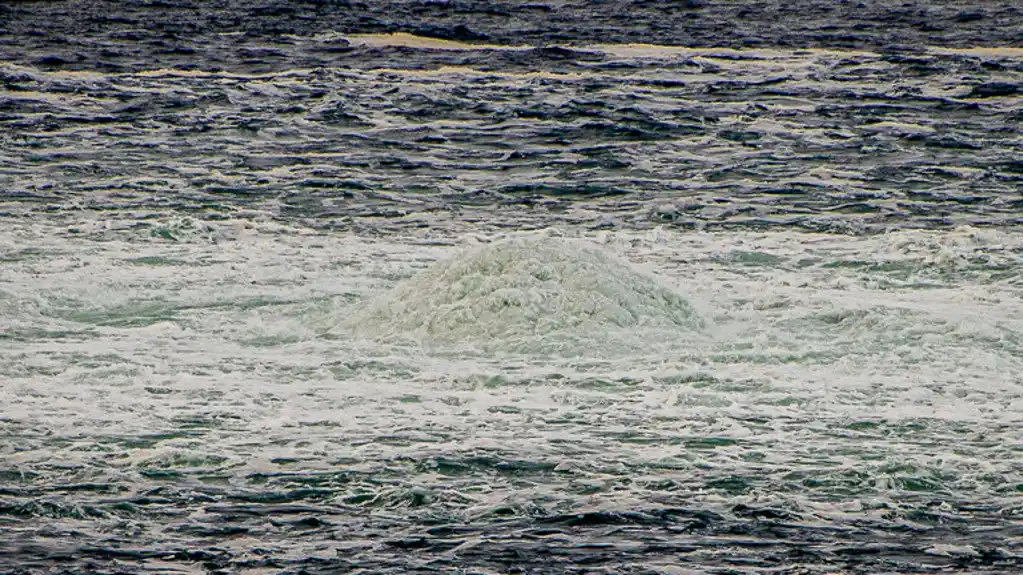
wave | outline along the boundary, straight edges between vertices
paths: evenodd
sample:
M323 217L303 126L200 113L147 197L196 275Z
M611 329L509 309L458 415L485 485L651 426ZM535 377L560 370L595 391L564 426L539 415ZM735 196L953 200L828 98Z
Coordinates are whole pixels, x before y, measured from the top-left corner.
M595 244L540 234L528 234L490 244L439 263L419 275L397 285L393 290L369 301L345 323L357 333L377 339L412 339L431 347L468 346L484 350L571 355L602 345L604 353L649 345L652 330L662 338L698 333L705 328L705 321L686 298L649 276L612 257Z

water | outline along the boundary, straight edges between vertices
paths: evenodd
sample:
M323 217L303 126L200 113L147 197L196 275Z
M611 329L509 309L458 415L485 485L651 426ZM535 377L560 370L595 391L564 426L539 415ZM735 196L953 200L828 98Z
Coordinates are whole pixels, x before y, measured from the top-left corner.
M338 327L384 291L439 259L495 254L478 246L437 245L416 234L371 238L262 223L238 228L227 222L173 242L141 230L72 235L43 221L4 231L3 478L4 562L32 569L54 564L89 570L322 569L412 570L455 566L485 571L517 565L527 570L584 560L609 570L656 571L662 563L749 569L798 563L815 573L844 565L896 571L958 566L977 572L1009 572L1019 561L1021 369L1019 236L993 230L905 231L866 237L772 233L593 232L580 234L623 267L597 268L633 289L647 277L625 266L641 266L690 301L709 321L703 333L680 321L671 340L653 306L648 351L635 347L636 327L603 320L588 349L559 354L500 348L517 337L480 329L479 351L358 338ZM543 238L544 248L577 254L564 238Z
M991 88L1021 80L1020 51L942 47L907 53L767 49L737 51L614 44L548 52L515 47L470 48L402 36L327 35L295 41L352 47L351 67L238 70L71 71L17 61L2 62L0 155L0 570L17 573L539 573L568 571L594 573L1014 573L1023 568L1023 245L1018 224L1019 95Z
M649 328L661 328L660 335L677 344L689 340L692 333L704 327L704 321L688 301L654 279L632 271L626 263L614 260L596 246L530 233L461 254L409 279L386 295L373 300L341 326L370 337L407 338L439 351L452 345L493 354L508 351L530 354L575 356L596 353L605 355L648 348L654 337Z

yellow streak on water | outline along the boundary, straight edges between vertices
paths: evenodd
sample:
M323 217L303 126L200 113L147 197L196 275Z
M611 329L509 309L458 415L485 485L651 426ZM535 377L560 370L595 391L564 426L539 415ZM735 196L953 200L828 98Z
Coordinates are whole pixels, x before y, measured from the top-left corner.
M62 103L88 101L94 101L92 97L84 94L68 93L53 93L25 90L26 91L8 92L4 90L0 90L0 94L4 94L4 97L9 100L44 101L58 103Z
M188 77L222 79L239 79L243 80L260 79L270 79L284 77L296 77L307 76L315 72L315 69L307 68L299 68L278 72L247 74L218 71L214 72L190 69L160 68L135 73L119 74L113 74L113 76L122 76L165 77Z
M417 69L385 68L375 68L368 71L381 74L387 73L426 77L456 75L465 75L516 78L576 79L593 76L593 74L575 73L563 73L547 71L523 72L488 71L480 70L467 66L443 66L436 69L427 70Z
M529 46L521 46L486 44L473 44L455 41L419 36L407 33L400 32L387 34L353 34L345 37L354 45L375 46L402 47L458 51L489 50L527 50L533 48Z
M1000 56L1010 58L1023 58L1023 47L980 47L958 48L932 47L927 47L928 51L936 54L957 55L984 56Z
M795 50L773 49L744 49L678 46L637 43L628 43L624 44L597 44L587 48L600 51L613 56L624 57L658 58L683 56L690 57L699 56L707 58L740 59L754 60L759 59L805 59L829 55L852 56L856 55L869 56L877 54L868 51L821 49L799 49Z

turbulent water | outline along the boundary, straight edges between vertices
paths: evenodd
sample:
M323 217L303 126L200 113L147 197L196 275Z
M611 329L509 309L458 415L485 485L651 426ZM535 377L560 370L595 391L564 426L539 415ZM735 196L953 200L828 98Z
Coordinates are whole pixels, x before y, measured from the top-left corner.
M233 12L229 1L193 13L161 0L115 13L77 3L31 2L0 7L0 242L0 573L1019 573L1023 568L1023 136L1023 51L1000 36L1022 28L1011 4L982 3L973 11L924 2L903 19L862 2L863 20L780 12L714 37L724 18L740 18L741 3L686 2L660 27L654 8L636 3L640 29L605 33L607 21L571 5L438 2L336 7L322 1ZM911 32L882 41L870 34L884 19ZM139 24L154 14L169 19L160 34ZM692 30L690 47L644 44L668 41Z
M595 352L604 354L648 348L654 337L649 328L660 328L668 341L675 341L704 326L700 316L685 299L653 280L633 272L598 249L542 236L507 240L452 259L423 274L415 276L385 296L368 304L364 310L351 316L346 327L370 336L409 339L438 350L455 346L492 353L505 351L574 356ZM602 353L593 346L604 345Z

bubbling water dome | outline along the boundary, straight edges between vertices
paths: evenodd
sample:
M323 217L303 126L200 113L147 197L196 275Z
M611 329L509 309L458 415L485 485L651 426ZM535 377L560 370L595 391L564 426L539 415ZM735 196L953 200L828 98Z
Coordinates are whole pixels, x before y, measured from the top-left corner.
M490 244L439 263L364 305L348 322L356 333L377 339L398 340L410 338L427 346L556 355L576 355L589 351L604 354L619 350L637 350L673 337L684 339L701 331L705 324L690 302L650 276L637 271L593 244L541 234L529 234Z

